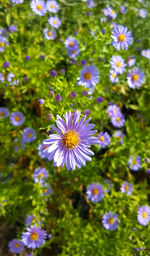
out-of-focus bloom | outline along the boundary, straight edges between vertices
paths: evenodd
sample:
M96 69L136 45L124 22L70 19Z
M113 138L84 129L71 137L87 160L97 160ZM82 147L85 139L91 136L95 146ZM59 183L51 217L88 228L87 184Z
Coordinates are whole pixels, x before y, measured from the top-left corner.
M127 64L130 68L131 67L135 64L136 60L136 57L134 56L132 56L128 58L127 60Z
M139 12L140 17L145 18L146 18L147 14L147 11L144 9L140 9Z
M12 25L10 26L9 27L9 31L12 33L16 32L17 30L16 26Z
M44 99L39 99L38 102L41 106L42 105L44 104Z
M33 215L28 215L26 218L26 226L30 226L34 224L35 224L36 221L36 217Z
M102 199L103 199L105 195L104 193L104 189L102 185L98 183L93 183L91 184L87 187L86 193L87 197L87 198L91 200L93 202L98 202Z
M144 73L144 72L137 67L136 67L132 70L130 70L127 76L127 82L130 88L134 89L140 87L141 87L141 86L144 81L144 76L145 78Z
M67 170L78 168L81 168L81 166L85 166L86 162L92 160L90 156L94 154L89 148L92 144L97 144L97 138L92 136L92 135L96 133L96 130L91 130L96 125L88 124L90 118L85 121L86 115L79 121L81 112L79 111L73 112L75 113L68 112L64 115L65 121L58 114L56 123L58 127L52 126L50 127L58 134L51 134L49 139L44 140L43 143L44 145L51 144L46 150L49 154L48 160L53 160L55 166L59 167L59 166L63 167L65 163Z
M79 48L75 48L71 50L69 49L67 49L67 53L71 59L72 59L76 58L79 54L80 49ZM76 60L72 60L72 62L76 63Z
M86 64L86 60L84 59L80 62L81 64L82 65L84 66Z
M115 131L115 132L113 136L116 137L120 142L123 137L124 137L124 133L119 130Z
M122 74L125 70L126 63L125 65L124 60L121 56L117 55L116 56L112 56L111 61L110 59L111 68L116 71L117 74Z
M97 68L95 67L97 66L84 66L81 71L80 73L80 77L78 77L77 81L78 79L77 85L82 85L86 87L87 88L89 88L93 93L94 88L99 81L99 72Z
M147 50L142 50L141 53L141 55L149 59L150 59L150 49L145 49Z
M108 213L104 214L102 222L105 229L110 230L111 230L111 231L116 229L118 226L119 221L118 218L118 214L114 213L113 214L110 210Z
M0 82L3 83L4 81L4 77L2 73L0 73Z
M104 148L108 145L109 145L111 139L110 135L106 132L102 133L104 132L100 132L98 135L98 141L99 147L100 145L103 149Z
M84 113L86 116L89 116L91 112L90 110L85 110Z
M44 16L46 12L46 6L44 1L42 0L32 0L30 4L31 8L35 14L39 15L40 16Z
M57 13L59 9L59 6L57 2L52 0L53 1L47 1L46 6L47 10L52 13Z
M58 102L60 102L62 100L62 96L58 94L55 96L55 101Z
M26 246L28 247L26 248L31 248L35 249L40 247L45 243L46 233L45 231L38 227L34 226L34 227L27 228L26 232L23 232L22 237L22 241L25 245Z
M111 19L115 19L117 16L115 11L110 7L106 8L103 10L105 16L107 16Z
M36 138L36 134L34 130L32 128L28 127L24 129L22 133L22 137L23 141L29 143L35 140Z
M30 56L28 55L26 55L25 58L26 61L29 61L30 60Z
M12 112L10 116L10 120L12 124L12 125L17 126L23 125L22 124L24 121L24 117L22 113L23 112L13 112L13 114Z
M124 182L121 187L120 189L122 193L127 193L127 195L131 195L133 191L133 185L127 182Z
M9 62L5 62L3 66L4 68L8 68L10 65L10 63Z
M120 112L121 113L117 113L117 115L112 117L111 121L113 125L114 126L118 128L122 127L124 125L125 121L124 115Z
M96 100L97 103L99 103L103 102L103 97L97 97Z
M43 196L50 195L52 192L52 187L50 185L46 184L45 183L46 187L44 188L43 189Z
M45 178L49 177L48 176L48 173L46 169L41 167L37 167L39 168L36 168L33 175L34 177L34 182L36 183L40 182L40 184L43 184L45 182Z
M108 117L112 117L116 116L120 113L120 109L117 105L113 104L108 107L106 112L107 112Z
M94 1L92 0L87 0L87 7L89 8L93 8L95 5Z
M82 93L83 96L87 96L88 95L88 91L87 90L83 90Z
M48 158L48 152L45 152L45 149L48 148L49 145L45 145L42 143L40 143L38 147L38 153L40 157L44 159Z
M120 8L120 13L126 13L126 7L121 5Z
M133 171L138 171L139 170L141 166L140 161L141 163L141 159L138 155L136 158L130 157L128 162L129 168Z
M3 118L7 117L9 114L9 113L8 109L4 107L0 107L0 117Z
M71 36L69 37L65 40L65 45L66 49L72 50L80 48L79 47L77 39Z
M8 33L6 29L2 28L0 28L0 37L4 37L7 38L8 37Z
M150 207L148 206L142 206L138 209L137 218L138 222L142 225L145 226L149 223L150 219Z
M133 39L131 31L128 31L127 27L121 26L123 25L118 25L116 29L115 27L112 32L112 35L111 36L113 40L112 45L118 50L122 50L120 49L126 50L130 44L131 45L133 43Z
M113 83L117 83L119 80L119 78L117 76L117 72L114 70L110 70L110 72L109 77L111 82Z
M13 3L16 4L20 4L24 2L24 0L9 0Z
M56 70L51 70L50 75L52 77L58 76L57 75L57 74Z
M59 18L57 17L50 17L48 20L48 22L50 25L56 29L57 29L61 26L61 22Z
M56 31L54 29L50 30L47 28L45 28L44 31L44 35L46 39L50 40L54 40L56 36Z
M8 245L9 247L10 252L14 253L18 253L22 252L24 248L24 244L20 241L16 239L12 239L14 240L10 241Z
M5 50L5 46L8 46L9 44L7 38L3 37L0 36L0 52L3 52Z
M76 92L71 92L70 95L71 98L75 98L76 96Z

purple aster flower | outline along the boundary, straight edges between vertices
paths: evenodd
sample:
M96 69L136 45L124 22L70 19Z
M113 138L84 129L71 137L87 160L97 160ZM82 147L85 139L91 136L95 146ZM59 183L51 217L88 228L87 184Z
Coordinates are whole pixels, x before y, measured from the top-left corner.
M133 185L125 181L122 185L120 189L122 193L127 193L127 195L131 195L133 191Z
M84 113L86 116L89 116L91 112L90 110L85 110Z
M111 122L113 125L114 126L118 128L122 127L124 125L125 121L124 115L120 112L121 113L118 112L115 117L114 115L111 120Z
M44 104L44 99L39 99L38 102L41 106L42 105Z
M80 77L78 77L77 81L78 79L77 85L81 85L85 86L85 87L90 89L92 92L94 89L94 88L99 81L99 72L97 68L95 67L97 66L84 66L81 71L80 73Z
M117 76L117 72L114 70L110 70L110 72L109 77L111 82L113 83L117 83L119 80L119 78Z
M57 13L59 9L59 6L57 2L52 0L53 1L47 1L46 6L48 11L52 13Z
M6 29L2 28L0 28L0 37L4 37L4 38L8 37L8 33Z
M106 132L102 133L104 132L100 132L98 135L98 141L99 147L100 145L103 149L104 148L109 145L111 139L110 135Z
M142 206L138 209L137 218L138 222L142 225L145 226L149 223L150 219L150 207L148 206Z
M78 168L81 168L81 166L85 166L86 162L92 160L90 156L94 154L89 148L92 144L97 144L97 138L92 136L92 135L96 133L96 130L91 130L96 126L92 124L88 124L91 118L90 118L85 121L86 115L79 121L81 112L77 110L75 113L68 112L64 115L65 121L58 115L56 123L58 127L52 126L50 127L59 134L51 134L49 139L44 140L42 144L52 144L46 150L49 154L48 160L53 160L55 166L59 167L59 166L63 167L65 163L67 170Z
M86 2L88 8L92 8L96 5L95 4L93 0L87 0L87 4Z
M104 193L104 189L102 185L98 183L93 183L91 184L87 187L87 189L86 194L88 199L89 199L93 202L98 202L102 199L103 199L105 195Z
M31 226L31 224L35 224L36 220L36 217L33 215L28 215L26 218L26 226Z
M111 61L110 59L111 68L116 71L117 74L122 74L125 70L126 63L125 65L124 60L121 56L115 55L117 56L112 56Z
M130 88L134 89L140 87L144 81L144 72L142 71L137 67L136 67L132 70L130 70L127 76L127 82Z
M3 66L4 68L8 68L10 65L10 63L9 62L5 62Z
M58 17L54 17L54 15L52 18L52 16L48 19L48 23L53 27L56 29L57 29L61 26L61 22L59 18Z
M54 40L56 36L56 31L54 29L50 30L47 28L45 28L44 31L44 35L47 40Z
M18 253L22 252L24 248L24 244L20 241L16 239L12 239L14 240L10 241L8 245L9 247L10 252L14 253Z
M150 49L145 49L147 50L142 50L141 53L141 55L149 59L150 59Z
M29 143L35 140L36 138L36 134L34 130L32 128L28 127L24 129L22 133L22 137L23 141Z
M46 144L48 145L44 145L42 142L40 145L39 143L38 150L38 154L41 158L45 159L48 158L48 154L49 156L48 152L45 152L45 149L49 147L51 145Z
M108 13L107 17L108 16L110 20L115 19L117 16L114 10L110 7L107 8L107 15Z
M131 67L135 64L136 60L136 57L134 56L132 56L128 58L127 60L127 64L130 68Z
M113 104L108 107L106 112L107 112L108 117L114 117L115 116L116 117L119 113L120 115L120 109L117 105Z
M24 2L24 0L9 0L13 3L16 4L20 4Z
M87 90L83 90L82 93L83 96L87 96L88 95L88 91Z
M49 239L53 236L51 234L48 234L48 239Z
M34 182L36 183L40 182L40 184L43 184L45 182L45 178L49 177L48 176L48 173L46 169L41 167L37 167L39 168L36 168L33 175L34 177Z
M46 6L44 1L42 0L32 0L30 4L31 8L35 14L39 15L40 16L44 16L47 10L46 11Z
M141 159L138 155L136 158L130 157L128 162L129 168L133 171L138 171L140 169L141 165L140 163Z
M22 124L24 121L24 117L22 113L20 112L12 112L10 116L10 120L12 124L12 125L17 126L23 125Z
M9 113L8 109L4 107L0 107L0 117L3 118L7 117L9 114Z
M147 14L147 11L144 9L140 9L139 12L140 17L145 18L146 18Z
M124 133L119 130L115 131L115 132L113 136L117 138L119 141L124 137Z
M40 247L45 243L46 233L45 231L38 227L34 226L34 227L27 228L26 231L27 232L23 232L22 237L22 241L25 245L27 248L31 248L35 249Z
M103 102L103 97L97 97L96 100L97 103L99 103Z
M149 158L145 158L145 162L148 163L149 162Z
M76 92L71 92L70 95L71 98L75 98L76 96Z
M55 101L58 102L62 101L62 96L58 94L55 96Z
M68 56L72 59L76 58L79 54L80 50L79 48L75 48L71 50L69 49L67 49L67 52ZM77 63L76 62L76 60L72 60L73 64Z
M126 7L121 5L120 8L120 13L126 13Z
M82 65L84 66L86 64L86 60L84 59L80 62L81 64Z
M0 73L0 82L3 83L4 81L4 77L2 73Z
M60 72L61 74L65 74L65 69L61 69Z
M10 26L9 27L9 31L12 33L16 32L17 30L16 26L12 25Z
M77 39L71 36L69 36L65 41L65 45L66 49L72 50L80 48L79 47Z
M46 186L43 190L43 196L50 195L52 192L52 187L47 184L45 184Z
M123 25L118 25L116 29L115 27L112 32L112 35L111 36L113 40L112 45L118 50L124 49L122 50L124 50L128 48L128 46L132 44L133 43L133 39L131 31L126 31L128 30L127 27L121 26Z
M57 72L55 70L51 70L50 75L52 77L53 77L57 76Z
M111 231L116 229L118 226L119 221L118 218L118 214L114 213L113 214L110 210L108 213L104 214L102 222L105 229L110 230L111 230Z
M7 45L9 44L7 39L4 37L0 37L0 52L4 52L5 46L9 46Z

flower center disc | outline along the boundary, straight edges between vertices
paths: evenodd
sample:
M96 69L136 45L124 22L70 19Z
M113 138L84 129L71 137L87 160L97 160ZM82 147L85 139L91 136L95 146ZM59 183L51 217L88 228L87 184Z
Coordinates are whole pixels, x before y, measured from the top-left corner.
M64 135L63 139L63 143L66 148L70 149L74 148L78 146L80 142L80 138L78 133L75 131L66 131L68 132Z
M32 135L31 133L27 133L27 137L29 138L33 136Z
M15 121L19 121L20 119L19 115L18 117L17 115L15 118Z
M147 217L147 213L146 212L142 212L142 217L145 218Z
M104 137L102 135L100 138L100 141L104 141Z
M48 32L48 36L52 36L52 32Z
M44 176L43 173L40 173L39 176L41 178L45 177Z
M136 165L137 164L137 160L134 160L133 163L133 165Z
M127 184L125 187L126 192L127 191L129 190L129 186Z
M4 112L0 112L0 116L4 116Z
M50 7L53 8L54 8L54 7L53 3Z
M125 35L122 34L121 33L118 37L119 42L124 42L126 38Z
M73 47L75 45L73 44L75 43L71 42L70 41L69 46Z
M121 67L121 63L120 62L116 62L116 66L119 67Z
M114 223L114 219L113 218L109 218L109 221L108 219L109 224L113 224Z
M112 74L112 75L115 79L116 75L113 73Z
M98 195L99 192L97 188L93 188L92 191L93 196L94 195Z
M15 248L19 248L19 244L17 243L15 243L14 246Z
M40 10L42 10L42 6L41 5L37 5L37 9Z
M90 72L88 72L84 74L84 79L88 80L91 79L92 76Z
M53 24L57 24L57 20L56 22L54 19Z
M132 81L135 82L138 80L139 76L137 74L133 74L135 75L132 75Z
M118 123L120 121L120 117L117 117L116 120Z
M30 236L30 237L32 241L36 241L38 238L38 234L35 232L33 232Z
M0 45L2 47L4 47L4 42L1 42Z

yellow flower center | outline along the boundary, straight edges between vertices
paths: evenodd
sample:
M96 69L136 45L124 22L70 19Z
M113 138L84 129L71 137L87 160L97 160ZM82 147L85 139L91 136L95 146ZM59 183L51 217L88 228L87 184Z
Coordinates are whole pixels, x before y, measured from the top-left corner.
M15 243L14 246L15 248L19 248L19 244L17 243Z
M134 160L133 163L133 165L136 165L137 164L137 160Z
M112 10L111 12L113 15L114 11L114 10Z
M4 42L0 42L0 46L3 47L4 47Z
M43 173L40 173L39 176L41 178L45 177L44 176Z
M109 218L109 221L108 219L109 224L113 224L114 223L114 219L113 218Z
M126 192L127 191L129 190L129 186L127 184L125 187Z
M27 137L29 138L33 136L32 135L31 133L27 133Z
M132 77L132 81L135 82L138 80L139 76L137 74L133 74Z
M37 233L35 232L33 232L30 236L30 238L33 242L34 241L38 240L38 236L39 237Z
M52 36L52 32L48 32L48 36Z
M104 136L101 136L100 138L100 142L101 140L103 143L104 139Z
M88 80L91 79L92 75L90 72L88 72L84 74L84 79Z
M47 189L43 189L43 193L46 193L47 191Z
M124 42L126 38L124 34L120 34L118 37L119 42Z
M2 32L2 36L5 36L5 32Z
M119 122L120 121L120 117L116 117L116 121Z
M72 49L71 53L75 53L77 51L73 50Z
M121 67L121 63L120 62L116 62L116 66L119 67Z
M112 73L112 75L115 79L116 75L116 74Z
M53 8L54 8L54 7L53 3L50 7Z
M142 212L142 217L145 218L147 217L147 213L146 212Z
M74 46L74 42L70 42L69 45L69 46L73 47Z
M78 146L80 142L80 138L78 133L75 131L68 130L66 134L64 135L63 140L63 145L68 149L72 149Z
M42 10L42 6L41 5L37 5L37 9L40 10Z
M53 24L57 24L57 21L55 20L54 19Z
M116 136L117 139L120 140L120 136Z
M19 121L20 119L19 115L18 117L17 115L15 118L15 121Z
M0 116L4 116L4 112L0 112Z
M93 196L94 195L98 195L99 191L97 188L93 188L92 191Z

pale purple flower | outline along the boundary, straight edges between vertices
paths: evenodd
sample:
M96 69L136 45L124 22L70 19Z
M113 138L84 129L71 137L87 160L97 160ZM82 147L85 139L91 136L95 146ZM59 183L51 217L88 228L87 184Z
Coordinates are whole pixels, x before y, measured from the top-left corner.
M135 64L136 60L136 57L134 56L130 56L127 60L127 66L131 67Z
M100 200L104 198L105 194L104 193L104 189L102 185L98 183L93 183L89 185L88 186L86 192L87 198L91 200L93 202L99 202Z
M142 86L142 84L144 81L144 72L137 67L133 68L135 69L129 71L127 75L127 82L130 88L134 89Z
M9 31L12 33L16 32L17 30L16 26L12 25L10 26L9 27Z
M30 4L31 8L35 14L39 15L40 16L44 16L47 10L46 11L46 6L45 1L41 0L32 0Z
M92 0L87 0L87 7L89 8L93 8L95 5L94 1Z
M112 32L112 35L111 36L113 40L112 44L117 50L121 50L121 49L125 50L129 48L127 47L133 43L133 39L131 31L128 31L127 27L121 26L123 25L118 25L116 29L115 27Z
M8 38L6 37L8 37L8 33L6 29L2 28L0 28L0 37Z
M110 210L108 213L104 214L102 222L105 229L110 230L111 230L111 231L116 229L118 226L119 221L118 218L118 214L114 213L113 214Z
M72 50L80 48L79 47L77 39L71 36L70 36L65 40L65 44L64 42L66 49Z
M139 171L139 170L141 166L141 162L140 164L141 160L140 156L135 157L137 158L130 157L128 162L129 168L133 171Z
M149 223L150 219L150 207L148 206L142 206L138 209L137 218L138 222L142 225L145 226Z
M109 145L111 138L109 134L107 133L109 132L103 132L105 133L101 132L98 134L98 141L99 147L100 145L103 149L104 148Z
M121 56L117 55L116 56L112 56L111 61L110 59L111 68L116 71L117 74L122 74L125 70L126 63L125 65L124 60Z
M5 46L8 46L9 44L7 38L3 37L0 36L0 52L4 52L5 48Z
M58 102L62 101L62 96L58 94L55 96L55 101Z
M36 138L36 134L34 130L32 128L28 127L24 129L22 133L22 137L23 141L29 143L35 140Z
M119 113L120 115L120 109L117 105L113 104L108 107L106 112L107 112L108 117L112 117L111 118L115 116L116 117Z
M44 35L47 40L54 40L56 36L56 31L53 29L49 30L51 29L45 28L44 31Z
M48 152L45 152L45 149L48 148L49 145L45 145L42 143L40 143L38 147L38 154L41 158L45 159L48 158L48 154L49 156Z
M49 0L48 0L46 4L46 7L49 12L53 13L57 13L59 9L59 6L57 2L52 0L53 1Z
M147 14L147 11L144 9L140 9L139 12L140 17L145 18L146 18Z
M34 182L36 183L40 182L38 183L43 184L45 182L45 178L49 177L48 176L48 173L46 169L41 167L39 167L35 169L34 172L33 177L34 175Z
M0 107L0 118L4 118L8 116L9 114L9 110L5 107Z
M122 127L124 125L125 121L124 115L120 112L119 114L119 112L114 116L112 116L111 121L111 122L113 125L114 126L118 128Z
M36 221L36 217L33 215L28 215L26 218L26 226L31 226L31 224L33 224L34 222L34 225Z
M46 196L51 194L52 192L52 187L50 185L46 184L45 183L46 187L44 188L43 188L42 192L43 190L43 196Z
M150 61L150 49L144 49L146 50L142 50L141 53L142 56L149 59Z
M22 237L22 241L28 249L29 248L35 249L41 247L45 242L46 236L46 232L40 228L35 226L29 228L28 229L27 227L26 232L23 232Z
M25 1L23 0L10 0L12 3L17 4L21 4Z
M4 81L4 77L2 73L0 73L0 82L3 83Z
M110 72L109 77L111 82L113 83L117 83L119 80L119 78L117 76L117 72L114 70L110 70Z
M76 48L75 48L71 50L69 49L67 49L67 53L71 59L72 59L76 58L79 54L80 49L78 48L80 47ZM76 62L74 59L75 63L76 63Z
M120 142L121 140L125 135L124 134L124 133L119 130L116 130L113 136L116 137Z
M12 112L10 116L10 120L12 124L12 125L17 126L19 126L23 124L24 120L24 114L23 116L22 112Z
M56 29L57 29L61 26L61 22L59 18L58 17L54 17L54 15L52 18L52 16L48 19L48 23L53 27Z
M126 9L128 9L126 7L121 5L120 8L120 13L126 13Z
M133 191L133 185L125 181L122 185L120 189L122 193L127 193L127 195L131 195Z
M12 239L14 240L10 241L8 245L9 247L10 252L14 253L18 253L22 252L24 248L24 244L20 241L17 239Z

